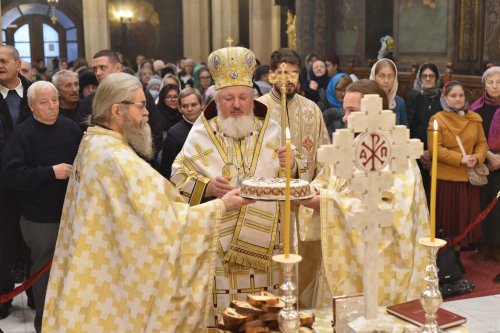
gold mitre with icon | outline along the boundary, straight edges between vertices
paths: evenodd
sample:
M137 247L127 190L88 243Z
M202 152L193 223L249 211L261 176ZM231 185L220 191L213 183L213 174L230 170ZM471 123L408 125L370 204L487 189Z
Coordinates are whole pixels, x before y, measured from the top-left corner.
M242 47L235 47L231 46L233 40L229 38L226 40L230 46L213 51L208 58L208 68L215 82L215 89L218 90L225 87L234 86L244 86L253 87L252 77L254 72L256 61L254 53L249 49Z

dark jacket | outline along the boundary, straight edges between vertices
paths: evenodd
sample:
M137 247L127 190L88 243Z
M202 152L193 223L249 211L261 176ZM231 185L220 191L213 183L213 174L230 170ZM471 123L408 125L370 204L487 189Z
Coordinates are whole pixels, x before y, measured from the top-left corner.
M14 124L11 116L6 102L0 93L0 164L1 166L4 146L6 141L13 132L14 127L18 125L30 117L32 113L28 106L27 99L27 91L31 83L21 75L18 75L21 81L23 88L23 97L20 104L20 112L19 117L16 124ZM0 198L5 190L1 181L0 182ZM1 169L0 171L0 177L1 175Z
M165 178L170 179L172 167L173 162L181 150L191 129L193 125L187 121L183 118L182 120L173 126L168 130L167 135L164 142L163 147L161 162L160 172Z

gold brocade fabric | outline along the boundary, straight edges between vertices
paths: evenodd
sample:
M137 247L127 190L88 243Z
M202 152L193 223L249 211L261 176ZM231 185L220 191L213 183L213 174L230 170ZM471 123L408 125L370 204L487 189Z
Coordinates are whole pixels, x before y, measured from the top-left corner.
M229 212L223 215L218 241L213 300L213 316L210 316L209 325L214 326L217 314L229 306L231 300L246 300L246 295L260 290L277 291L279 274L279 266L271 260L272 256L279 253L279 211L277 202L258 201L235 212ZM186 201L193 205L212 198L207 195L206 188L209 181L222 173L222 169L227 160L227 145L233 146L233 161L242 177L278 177L280 169L279 161L275 152L276 144L281 132L280 126L267 115L263 118L254 117L254 130L251 135L241 139L234 139L221 134L217 117L207 119L203 113L193 126L181 152L174 161L171 180L181 192Z
M317 149L322 145L331 143L324 121L322 113L318 106L312 101L297 94L295 94L293 98L287 101L287 105L288 119L287 123L290 129L291 137L291 142L305 160L304 167L299 168L299 178L309 181L314 179L319 169L316 164ZM271 114L271 118L280 124L281 114L281 99L276 96L274 91L272 90L267 94L257 99L266 105Z
M416 164L413 160L405 173L395 175L394 186L383 195L382 206L390 206L394 215L392 227L382 228L378 250L378 270L377 274L379 305L391 305L418 298L424 287L425 266L427 263L425 249L418 242L419 237L429 237L428 211L420 173ZM321 188L321 207L319 215L304 207L300 207L301 226L305 228L314 227L321 235L324 273L330 290L333 296L349 295L363 292L364 244L360 229L350 229L346 216L360 207L361 202L349 189L349 185L342 184L332 173L331 167L326 167L312 184L317 188ZM331 299L318 301L318 303L330 304ZM321 225L319 231L315 224Z
M84 137L74 164L66 195L58 238L46 296L42 332L205 332L215 265L216 243L221 217L225 210L223 203L219 200L195 207L191 207L183 201L175 188L137 155L118 133L98 127L90 127Z

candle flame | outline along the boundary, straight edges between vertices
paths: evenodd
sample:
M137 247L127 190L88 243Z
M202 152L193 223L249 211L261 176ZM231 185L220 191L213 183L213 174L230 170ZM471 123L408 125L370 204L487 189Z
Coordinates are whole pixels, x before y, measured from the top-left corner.
M289 140L290 140L291 135L290 134L289 128L287 126L286 131L286 139Z
M433 124L434 128L434 131L437 131L438 129L438 123L436 119L434 119L434 126Z

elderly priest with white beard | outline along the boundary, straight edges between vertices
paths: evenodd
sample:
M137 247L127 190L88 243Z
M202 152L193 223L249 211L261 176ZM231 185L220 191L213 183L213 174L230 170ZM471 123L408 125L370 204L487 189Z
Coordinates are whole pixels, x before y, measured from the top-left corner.
M202 332L206 327L215 256L215 242L218 238L221 221L226 211L235 210L253 201L239 197L237 191L228 192L221 198L193 208L184 203L177 190L138 155L152 156L151 131L147 122L148 112L145 106L146 100L141 84L136 77L124 73L108 75L100 84L96 93L89 127L82 140L72 170L66 194L45 303L42 332Z
M280 168L285 166L285 147L280 147L281 126L271 119L266 107L262 103L253 100L252 76L255 63L255 57L252 51L242 47L230 47L215 50L208 58L208 66L214 80L216 89L214 100L208 105L193 126L181 152L177 157L172 168L171 180L181 192L187 202L193 205L220 197L238 185L238 181L248 177L279 177ZM263 290L276 293L279 288L279 266L270 259L279 252L280 237L279 210L277 202L258 201L235 212L226 213L223 217L218 240L216 244L217 252L215 271L215 284L213 288L213 312L209 317L209 327L215 327L217 315L230 305L231 300L246 300L246 295ZM232 162L236 175L231 177L223 176L223 167ZM292 157L292 176L296 174L299 161Z

